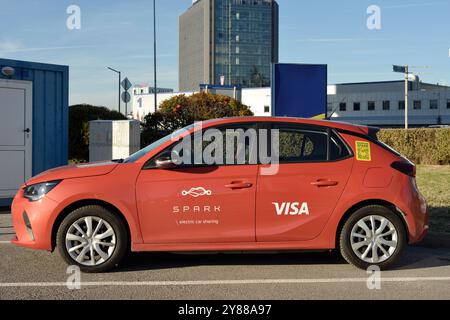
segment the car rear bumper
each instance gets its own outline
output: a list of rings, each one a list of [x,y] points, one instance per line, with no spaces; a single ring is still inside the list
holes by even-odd
[[[412,180],[410,184],[410,188],[404,188],[401,193],[402,206],[398,208],[406,221],[408,228],[408,234],[409,244],[416,244],[420,242],[425,238],[429,231],[429,216],[428,207],[426,201],[417,188],[415,181]]]

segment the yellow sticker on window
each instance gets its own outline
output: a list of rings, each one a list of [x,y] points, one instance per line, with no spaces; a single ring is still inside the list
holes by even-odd
[[[356,159],[359,161],[371,161],[371,153],[370,144],[369,142],[361,141],[356,141]]]

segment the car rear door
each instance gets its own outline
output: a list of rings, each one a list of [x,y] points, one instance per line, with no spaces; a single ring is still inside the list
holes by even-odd
[[[333,211],[346,185],[353,166],[353,157],[350,150],[334,131],[326,128],[302,125],[301,124],[273,124],[272,129],[279,130],[279,149],[280,161],[278,172],[274,175],[263,175],[259,170],[256,209],[256,237],[258,242],[300,241],[313,239],[320,234]],[[272,141],[272,146],[276,148],[276,142]]]

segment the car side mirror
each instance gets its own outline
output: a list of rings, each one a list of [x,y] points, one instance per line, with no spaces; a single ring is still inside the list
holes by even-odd
[[[162,158],[158,158],[155,162],[156,166],[157,169],[168,170],[175,168],[177,165],[173,162],[171,158],[167,157],[160,157]]]

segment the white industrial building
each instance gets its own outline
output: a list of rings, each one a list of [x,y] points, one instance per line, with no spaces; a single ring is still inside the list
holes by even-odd
[[[349,83],[328,85],[328,99],[327,114],[331,115],[332,119],[358,124],[392,127],[400,127],[404,125],[404,81],[383,81],[379,82]],[[409,125],[416,126],[450,125],[450,87],[420,82],[419,77],[409,81]],[[251,88],[239,89],[238,94],[235,88],[227,91],[231,97],[235,97],[244,104],[250,107],[255,116],[269,116],[272,112],[271,88]],[[147,114],[155,112],[154,97],[152,93],[145,94],[133,94],[132,98],[133,112],[133,118],[142,121]],[[173,92],[169,93],[160,93],[157,97],[158,105],[165,100],[180,94],[190,95],[196,92]],[[208,86],[202,85],[199,91],[208,91]]]
[[[132,90],[133,94],[137,95],[144,94],[151,94],[155,92],[155,88],[146,84],[137,84],[139,85],[134,85]],[[159,87],[156,89],[157,93],[173,93],[174,91],[173,89],[169,88],[161,88]]]
[[[405,119],[405,85],[404,81],[386,81],[382,82],[347,83],[328,86],[328,103],[327,112],[333,119],[358,124],[392,127],[400,127],[404,125]],[[417,76],[409,82],[408,105],[408,120],[410,126],[426,126],[450,124],[450,87],[446,86],[424,83],[420,82]]]

